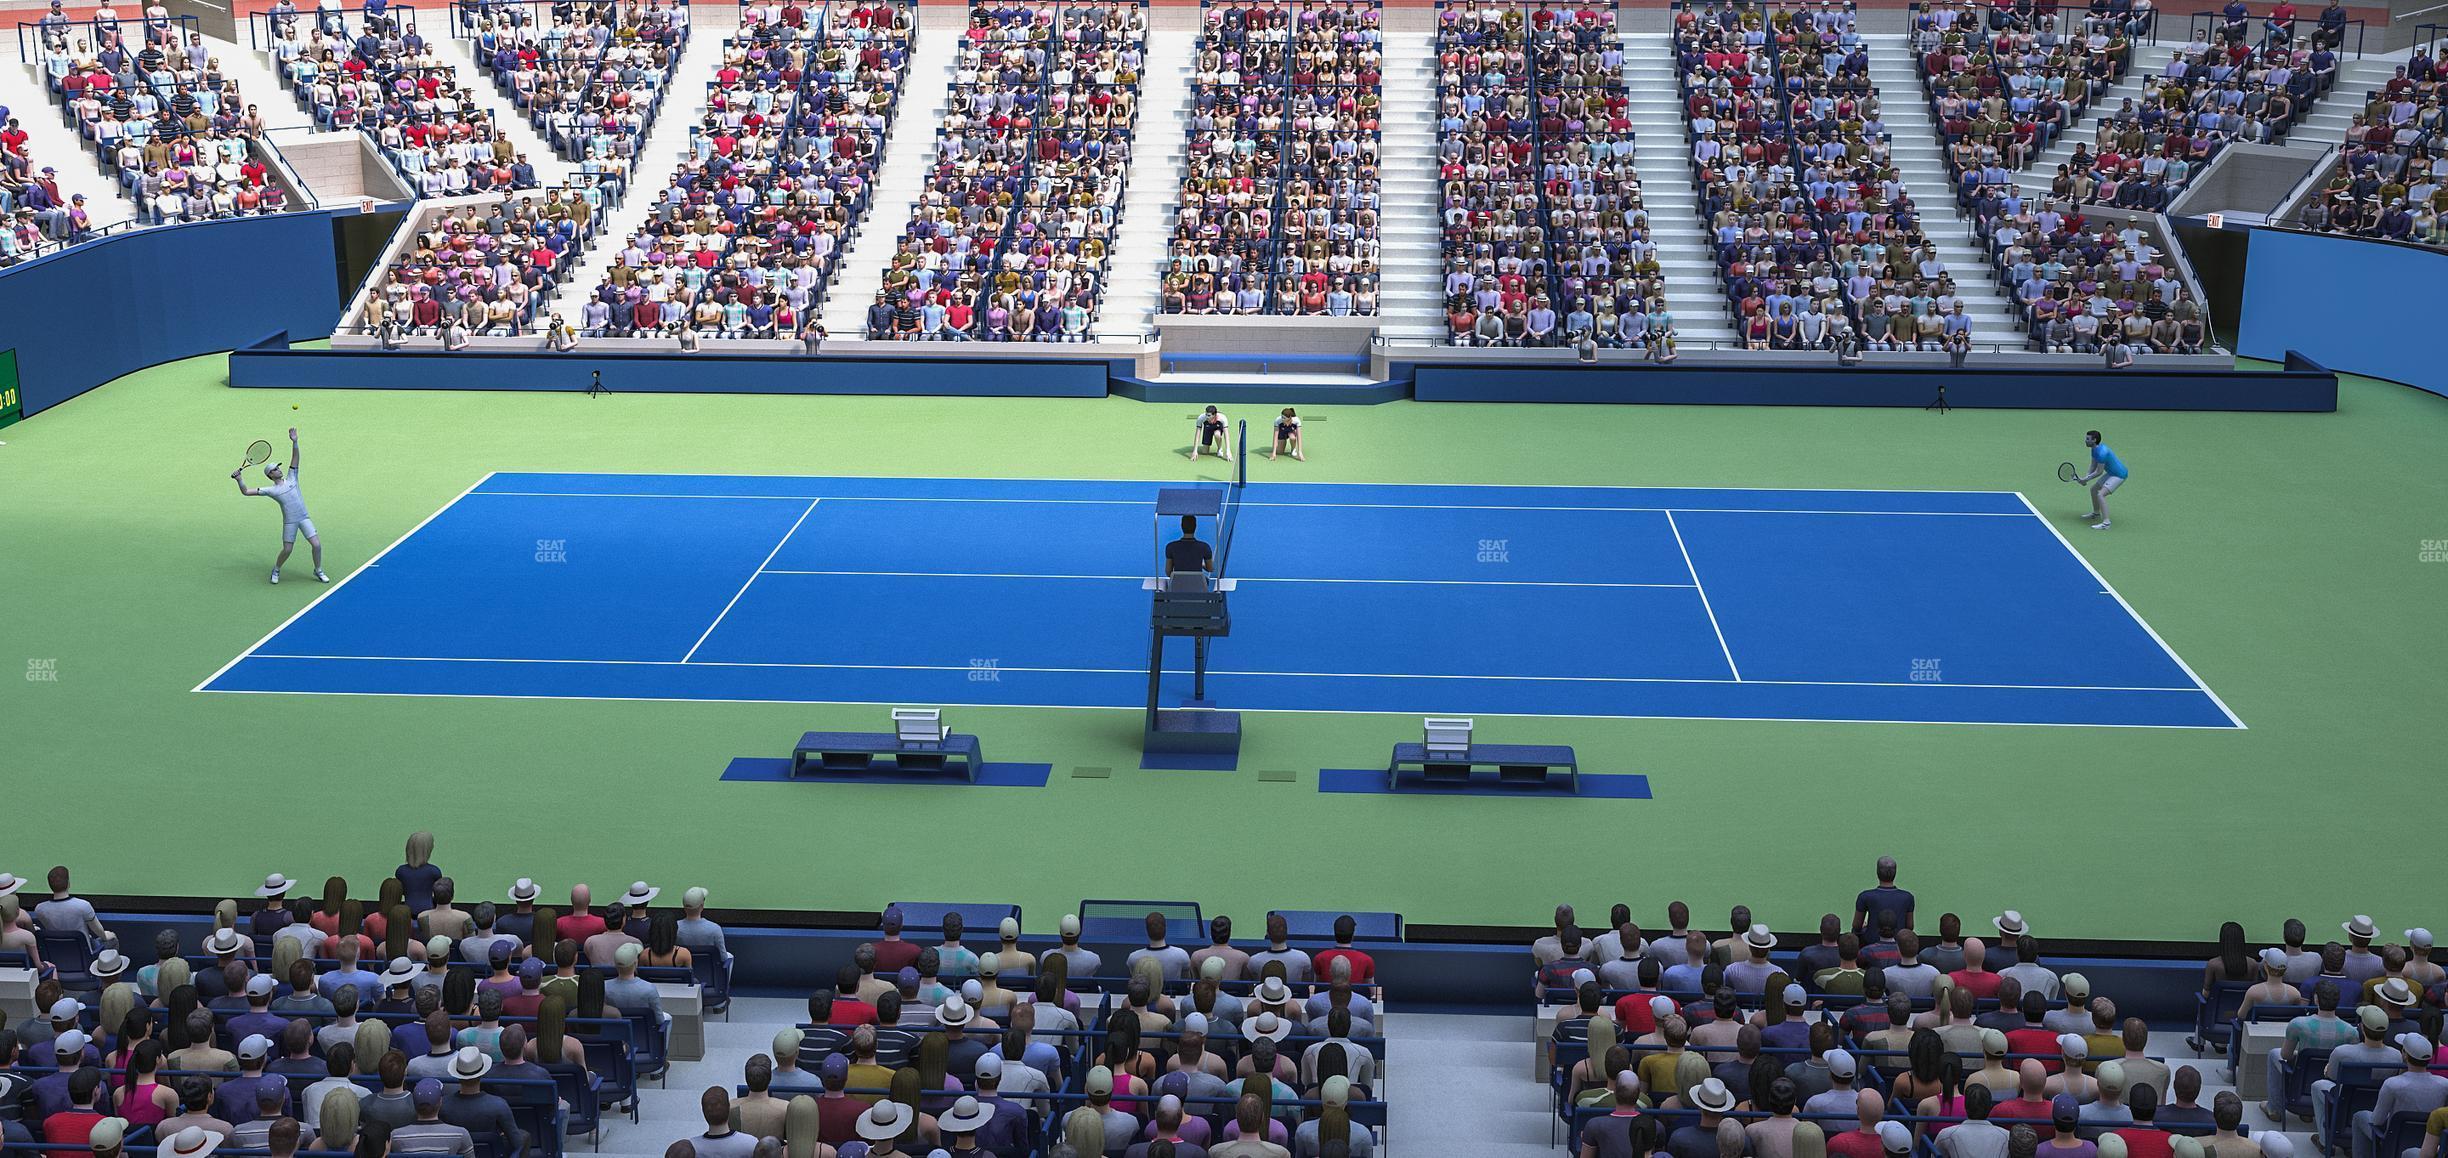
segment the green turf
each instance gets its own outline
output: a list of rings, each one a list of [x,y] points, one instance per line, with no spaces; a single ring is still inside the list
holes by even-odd
[[[2289,914],[2320,928],[2361,910],[2391,929],[2441,920],[2430,862],[2448,734],[2448,563],[2418,563],[2423,541],[2448,539],[2448,401],[2387,384],[2351,381],[2335,416],[1392,404],[1313,411],[1311,463],[1253,463],[1255,479],[2025,490],[2250,727],[2245,731],[1481,718],[1483,735],[1577,744],[1586,769],[1648,774],[1657,798],[1622,802],[1318,795],[1316,768],[1371,765],[1419,726],[1411,717],[1252,715],[1240,773],[1139,772],[1133,711],[959,709],[956,722],[1009,758],[1051,761],[1060,771],[1042,791],[718,783],[730,756],[781,753],[802,729],[873,725],[876,709],[770,705],[211,695],[189,689],[321,592],[313,582],[264,583],[278,528],[270,504],[238,498],[226,477],[247,441],[304,426],[310,498],[340,576],[492,470],[1107,477],[1216,476],[1181,459],[1188,407],[1105,401],[230,391],[215,357],[140,372],[0,434],[0,758],[14,791],[0,818],[0,869],[30,875],[69,862],[85,891],[230,896],[272,871],[370,882],[396,864],[404,832],[430,827],[464,896],[495,896],[513,877],[711,886],[717,906],[852,909],[899,897],[1023,902],[1038,929],[1085,895],[1195,899],[1247,921],[1270,906],[1396,908],[1416,922],[1533,923],[1559,898],[1594,907],[1625,899],[1647,920],[1681,897],[1712,924],[1736,901],[1779,928],[1801,927],[1863,886],[1874,854],[1895,852],[1926,911],[2021,909],[2044,935],[2200,939],[2232,915],[2266,937]],[[2081,493],[2051,475],[2101,425],[2136,472],[2108,534],[2080,528]],[[56,660],[56,682],[17,679],[28,660]],[[1298,769],[1296,784],[1266,783],[1265,769]]]

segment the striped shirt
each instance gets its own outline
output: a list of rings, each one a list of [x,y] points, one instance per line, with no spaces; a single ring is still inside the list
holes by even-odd
[[[437,1121],[430,1122],[418,1121],[395,1128],[390,1137],[390,1148],[393,1153],[449,1153],[472,1157],[474,1150],[470,1133],[464,1128]]]
[[[2309,1049],[2330,1049],[2360,1040],[2359,1026],[2333,1015],[2317,1013],[2296,1018],[2289,1022],[2285,1038],[2287,1048],[2296,1053]]]

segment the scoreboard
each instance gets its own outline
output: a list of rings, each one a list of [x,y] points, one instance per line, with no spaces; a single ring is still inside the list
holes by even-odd
[[[16,355],[14,349],[0,350],[0,427],[5,427],[20,420],[23,416]]]

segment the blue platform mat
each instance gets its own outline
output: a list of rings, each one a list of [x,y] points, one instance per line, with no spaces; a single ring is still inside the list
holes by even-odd
[[[1488,778],[1467,784],[1426,784],[1415,778],[1407,779],[1401,788],[1389,787],[1384,769],[1324,769],[1319,772],[1319,792],[1328,793],[1601,799],[1652,799],[1647,777],[1639,774],[1601,774],[1583,773],[1578,777],[1579,789],[1577,793],[1560,783],[1535,786],[1501,785]]]
[[[1050,778],[1052,764],[986,762],[981,765],[975,781],[967,781],[950,772],[928,774],[883,773],[875,772],[792,775],[790,758],[735,757],[720,778],[728,782],[891,785],[966,786],[1043,788]]]

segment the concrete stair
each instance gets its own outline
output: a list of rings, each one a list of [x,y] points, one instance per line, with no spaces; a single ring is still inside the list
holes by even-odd
[[[1623,36],[1629,119],[1636,137],[1634,160],[1658,253],[1667,304],[1674,315],[1676,340],[1687,351],[1740,344],[1700,210],[1688,140],[1688,120],[1680,104],[1669,34],[1661,31],[1627,33]]]
[[[935,131],[943,116],[964,22],[955,18],[923,21],[913,45],[903,90],[890,130],[885,161],[879,168],[867,216],[843,256],[838,277],[819,307],[827,333],[844,338],[863,336],[866,308],[873,300],[918,196],[925,188],[936,151]]]
[[[2076,124],[2065,133],[2017,176],[2017,183],[2028,192],[2046,193],[2059,165],[2069,160],[2077,143],[2094,143],[2100,122],[2120,109],[2126,99],[2139,100],[2148,89],[2148,83],[2159,76],[2175,51],[2171,46],[2144,44],[2135,47],[2133,65],[2119,82],[2100,93]]]
[[[712,39],[705,29],[693,29],[689,45],[675,65],[662,106],[642,142],[628,197],[608,214],[596,243],[588,247],[562,288],[572,298],[589,294],[600,284],[627,237],[648,219],[688,154],[691,131],[702,122],[708,100],[708,88],[722,61],[721,41]]]
[[[1379,332],[1389,341],[1439,343],[1448,335],[1442,306],[1443,262],[1439,211],[1440,195],[1433,160],[1436,156],[1435,51],[1431,30],[1388,29],[1384,35],[1381,140]]]
[[[1107,267],[1106,281],[1090,332],[1099,341],[1136,341],[1153,329],[1161,291],[1161,274],[1177,210],[1186,154],[1184,128],[1189,102],[1189,68],[1194,50],[1195,29],[1152,27],[1147,34],[1144,69],[1132,142],[1132,159]]]
[[[1998,285],[1984,247],[1972,231],[1972,224],[1954,200],[1954,184],[1946,165],[1943,146],[1906,38],[1899,34],[1864,34],[1871,81],[1880,95],[1880,110],[1891,135],[1890,150],[1896,169],[1921,214],[1921,226],[1954,283],[1972,327],[1974,341],[2020,344],[2022,330],[2009,293]]]
[[[434,58],[454,72],[458,86],[471,95],[471,103],[484,109],[496,127],[520,152],[524,152],[535,169],[539,183],[546,187],[562,184],[578,171],[577,164],[561,156],[520,110],[493,82],[490,71],[476,60],[473,41],[452,38],[436,46]]]
[[[0,69],[0,101],[28,134],[26,150],[33,176],[39,177],[44,167],[53,168],[63,200],[82,194],[94,230],[136,219],[138,206],[121,192],[115,179],[101,172],[98,154],[63,120],[64,110],[43,85],[39,56],[32,64]]]

